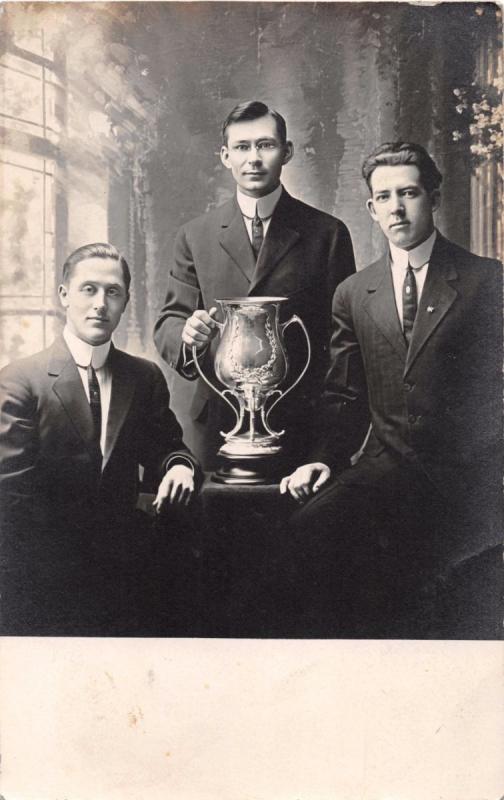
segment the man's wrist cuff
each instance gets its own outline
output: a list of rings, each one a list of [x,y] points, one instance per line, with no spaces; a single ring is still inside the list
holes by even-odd
[[[169,458],[165,466],[165,475],[171,467],[181,464],[187,466],[191,469],[193,476],[195,472],[194,466],[192,462],[189,458],[182,455],[176,455]]]

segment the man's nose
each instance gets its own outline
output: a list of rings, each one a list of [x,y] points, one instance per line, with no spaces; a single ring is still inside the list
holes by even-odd
[[[404,205],[402,197],[398,194],[392,194],[390,200],[390,209],[391,213],[400,215],[404,213]]]
[[[100,289],[95,292],[94,298],[94,307],[97,309],[101,309],[106,307],[107,303],[107,296],[105,290]]]
[[[257,146],[252,146],[249,152],[249,162],[252,163],[256,163],[260,161],[261,161],[261,153],[260,148],[256,147]]]

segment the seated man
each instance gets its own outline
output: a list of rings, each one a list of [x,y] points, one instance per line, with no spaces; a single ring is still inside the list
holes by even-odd
[[[169,603],[169,586],[164,597],[161,584],[169,578],[152,570],[154,564],[167,564],[166,543],[153,540],[136,511],[139,465],[157,478],[156,510],[160,513],[165,506],[186,506],[193,496],[198,464],[182,442],[181,430],[169,406],[169,395],[164,378],[157,365],[116,349],[110,340],[129,299],[130,272],[124,257],[110,244],[89,244],[78,249],[65,261],[59,296],[66,313],[66,325],[61,336],[46,350],[10,364],[0,372],[0,495],[2,514],[2,621],[4,633],[135,633],[141,617],[159,611],[147,604],[151,596],[161,603]]]
[[[433,580],[501,542],[500,478],[502,331],[502,274],[499,262],[478,257],[444,238],[434,227],[433,214],[439,206],[441,175],[429,154],[420,145],[398,142],[382,144],[365,162],[362,170],[371,194],[366,206],[388,241],[387,251],[379,260],[340,284],[334,297],[331,361],[321,408],[321,431],[310,462],[283,479],[280,488],[305,505],[293,517],[294,533],[289,545],[297,597],[303,596],[297,610],[308,617],[299,623],[305,632],[341,635],[396,635],[392,617]],[[363,440],[370,416],[371,425],[360,459],[350,462]],[[419,627],[405,633],[419,635]]]

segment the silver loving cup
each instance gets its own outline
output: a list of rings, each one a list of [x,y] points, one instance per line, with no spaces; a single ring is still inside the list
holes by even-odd
[[[221,308],[224,322],[216,321],[221,338],[215,357],[215,371],[218,378],[227,388],[222,391],[215,387],[203,372],[198,360],[196,347],[191,348],[196,367],[202,379],[227,402],[236,415],[236,424],[228,433],[220,432],[225,441],[218,454],[230,457],[248,457],[277,454],[281,449],[279,439],[286,431],[273,431],[268,422],[272,410],[299,382],[307,371],[311,358],[310,340],[305,326],[298,316],[294,315],[284,323],[279,322],[279,306],[286,301],[286,297],[243,297],[217,300]],[[283,339],[284,332],[293,322],[300,325],[306,338],[307,346],[307,360],[300,374],[287,390],[282,391],[278,388],[284,381],[288,372],[288,361]]]

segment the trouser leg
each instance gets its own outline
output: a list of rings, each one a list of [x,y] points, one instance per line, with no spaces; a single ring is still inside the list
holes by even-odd
[[[374,463],[368,460],[345,473],[293,514],[283,536],[283,553],[278,553],[279,594],[285,628],[290,635],[317,636],[373,636],[391,635],[395,628],[400,629],[399,618],[406,611],[429,572],[435,569],[435,545],[440,503],[430,485],[414,470],[403,464]]]

